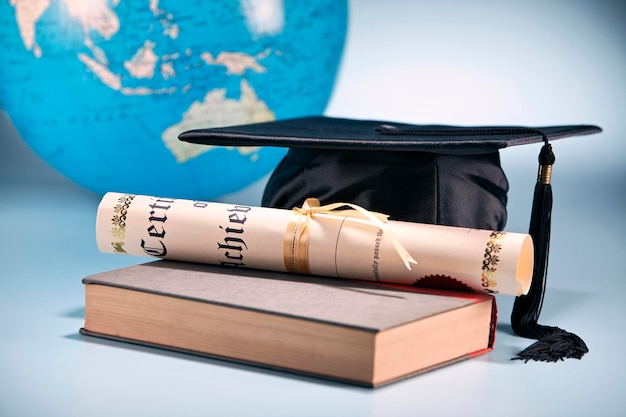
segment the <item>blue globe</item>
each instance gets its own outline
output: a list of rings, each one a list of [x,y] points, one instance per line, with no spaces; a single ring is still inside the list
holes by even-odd
[[[343,50],[346,33],[348,8],[346,0],[291,1],[287,0],[138,1],[134,0],[1,0],[0,9],[0,107],[4,109],[20,134],[33,150],[65,176],[98,193],[114,191],[195,199],[213,199],[239,190],[261,179],[275,167],[286,151],[278,148],[212,147],[179,142],[177,135],[185,130],[257,122],[323,113],[331,93]]]

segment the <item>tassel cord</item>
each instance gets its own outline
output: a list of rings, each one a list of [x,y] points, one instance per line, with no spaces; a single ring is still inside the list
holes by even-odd
[[[537,182],[535,188],[529,231],[535,246],[535,261],[531,286],[527,295],[516,298],[513,308],[511,319],[513,330],[522,337],[537,339],[535,343],[525,349],[512,359],[528,362],[529,360],[553,362],[567,358],[581,359],[588,351],[586,344],[579,336],[556,327],[542,325],[538,323],[545,295],[550,246],[551,224],[551,217],[553,202],[553,196],[551,184],[552,167],[555,161],[551,146],[546,139],[539,156],[539,168]]]
[[[537,182],[535,187],[529,232],[533,240],[535,261],[533,271],[533,277],[530,289],[527,295],[516,298],[511,318],[512,326],[516,334],[526,338],[539,339],[546,337],[557,331],[559,328],[539,325],[538,321],[545,297],[546,281],[549,257],[549,246],[551,230],[551,218],[553,199],[552,188],[550,182],[551,168],[555,161],[554,155],[550,144],[546,141],[541,150],[539,158],[539,169]]]

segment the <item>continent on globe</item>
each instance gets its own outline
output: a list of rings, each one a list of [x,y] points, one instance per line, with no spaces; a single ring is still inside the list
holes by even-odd
[[[139,50],[135,54],[132,58],[124,63],[124,68],[135,78],[153,78],[157,62],[159,61],[159,57],[154,52],[155,43],[149,40],[146,40]]]
[[[0,107],[7,112],[17,130],[34,151],[67,177],[98,193],[114,190],[140,194],[167,195],[181,198],[212,199],[237,191],[267,177],[285,153],[283,149],[239,147],[211,148],[177,141],[178,134],[189,129],[251,123],[323,113],[333,88],[345,41],[348,9],[346,0],[320,0],[313,2],[288,2],[281,0],[216,0],[209,2],[181,2],[174,0],[3,0],[0,6]]]
[[[180,122],[169,127],[163,132],[162,137],[165,144],[175,157],[178,162],[184,162],[216,147],[212,146],[200,145],[179,141],[177,136],[183,131],[210,126],[225,126],[239,124],[258,123],[275,119],[274,115],[264,102],[258,99],[254,91],[245,80],[241,80],[241,95],[239,100],[235,100],[226,98],[226,89],[216,89],[207,93],[202,102],[194,102],[183,114]],[[250,155],[253,162],[258,156],[259,147],[234,147],[243,155]],[[206,119],[208,114],[211,119]]]

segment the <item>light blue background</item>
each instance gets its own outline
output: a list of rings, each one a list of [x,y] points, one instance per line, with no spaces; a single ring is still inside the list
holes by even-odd
[[[626,113],[626,3],[621,1],[444,1],[351,1],[351,21],[346,54],[328,115],[427,123],[536,125],[586,123],[603,126],[603,134],[554,142],[557,160],[553,176],[555,198],[552,248],[548,289],[541,321],[579,333],[591,350],[583,359],[550,364],[512,362],[508,359],[530,342],[511,335],[509,317],[513,297],[498,296],[500,318],[495,350],[489,354],[373,391],[232,364],[77,336],[83,320],[82,276],[147,260],[99,253],[94,242],[95,209],[100,197],[74,185],[50,169],[23,144],[4,114],[0,116],[0,407],[1,416],[215,415],[294,416],[504,416],[566,415],[571,416],[623,416],[626,412],[626,364],[624,328],[626,284],[624,278],[626,186],[624,117]],[[526,231],[539,147],[503,150],[503,162],[511,184],[508,231]],[[258,204],[262,182],[225,200]]]

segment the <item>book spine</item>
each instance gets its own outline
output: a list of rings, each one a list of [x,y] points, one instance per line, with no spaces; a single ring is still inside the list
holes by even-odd
[[[387,221],[384,229],[366,220],[339,213],[318,213],[313,216],[307,216],[295,211],[243,205],[114,193],[107,193],[99,204],[96,223],[96,239],[100,251],[220,265],[225,267],[261,269],[373,281],[517,295],[525,294],[530,286],[533,258],[532,240],[525,234],[492,231],[395,221]],[[399,254],[394,240],[400,243],[418,264],[408,266]]]

